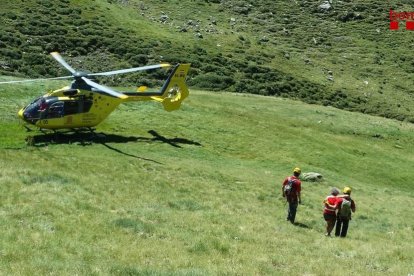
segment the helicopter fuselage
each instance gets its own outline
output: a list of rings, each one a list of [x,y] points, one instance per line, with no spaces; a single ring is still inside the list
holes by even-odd
[[[105,119],[124,99],[114,97],[107,94],[94,92],[86,90],[71,89],[70,87],[66,87],[47,94],[35,100],[18,112],[19,117],[28,123],[43,129],[78,128],[85,127],[93,127],[97,125]]]

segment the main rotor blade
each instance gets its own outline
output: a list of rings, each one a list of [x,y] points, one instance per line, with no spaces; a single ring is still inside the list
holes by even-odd
[[[40,81],[55,80],[68,79],[73,78],[73,76],[61,76],[63,77],[46,78],[32,79],[22,80],[8,81],[4,81],[0,82],[0,84],[4,84],[19,83],[21,83],[33,82]]]
[[[94,82],[91,80],[85,77],[82,77],[82,81],[83,80],[90,86],[107,93],[113,96],[120,98],[127,98],[127,96],[121,93],[117,92],[113,90],[108,87],[104,86]]]
[[[147,70],[171,66],[171,65],[167,63],[163,63],[161,64],[151,65],[147,66],[131,68],[105,72],[88,74],[90,76],[107,76],[111,75],[129,73],[134,72]]]
[[[67,63],[66,62],[58,52],[53,52],[51,53],[50,53],[55,59],[56,60],[70,72],[73,74],[77,71],[74,69]]]

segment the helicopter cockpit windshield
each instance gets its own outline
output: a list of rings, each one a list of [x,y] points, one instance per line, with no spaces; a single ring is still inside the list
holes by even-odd
[[[49,106],[50,106],[57,101],[58,101],[58,97],[41,97],[35,100],[24,109],[23,115],[24,119],[34,124],[37,120],[42,119],[43,115],[47,110]]]

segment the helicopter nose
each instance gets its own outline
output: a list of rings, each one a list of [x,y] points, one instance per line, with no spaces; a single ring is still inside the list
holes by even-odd
[[[24,120],[24,114],[23,116],[24,111],[23,107],[22,109],[20,109],[18,113],[18,117],[23,120]]]

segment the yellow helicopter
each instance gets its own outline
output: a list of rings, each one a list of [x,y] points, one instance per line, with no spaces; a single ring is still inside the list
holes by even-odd
[[[172,66],[166,63],[126,69],[97,73],[87,73],[75,70],[64,60],[60,54],[52,51],[51,55],[57,61],[73,75],[53,78],[0,82],[0,84],[26,82],[45,80],[56,80],[73,78],[74,80],[70,85],[46,94],[36,99],[18,112],[18,116],[27,123],[43,129],[49,129],[53,130],[62,129],[78,129],[85,128],[90,129],[103,121],[120,104],[124,102],[135,101],[147,101],[152,100],[162,103],[165,110],[172,111],[180,108],[181,103],[189,94],[185,80],[191,64],[178,64],[173,67],[171,72],[160,91],[146,91],[146,87],[141,87],[135,92],[119,92],[113,89],[95,82],[87,77],[100,76],[107,76],[134,72]]]

